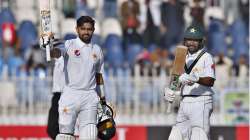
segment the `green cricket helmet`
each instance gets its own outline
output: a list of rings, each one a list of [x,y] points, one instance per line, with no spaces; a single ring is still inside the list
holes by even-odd
[[[184,33],[184,39],[188,39],[203,40],[204,38],[204,31],[198,26],[192,25],[188,27]]]
[[[105,104],[104,106],[103,104],[101,108],[98,108],[98,121],[97,125],[98,133],[98,138],[102,140],[109,140],[113,137],[115,136],[116,130],[116,125],[114,119],[116,113],[114,107],[110,104]]]

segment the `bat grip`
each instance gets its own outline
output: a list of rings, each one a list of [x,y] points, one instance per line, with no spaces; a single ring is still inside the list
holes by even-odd
[[[174,74],[171,76],[171,80],[169,88],[174,91],[178,90],[179,86],[178,80],[179,76],[179,75]],[[171,113],[172,109],[172,103],[174,102],[169,102],[168,100],[167,105],[167,114]]]
[[[50,45],[48,45],[50,44],[46,45],[46,59],[48,62],[51,61],[50,52]]]

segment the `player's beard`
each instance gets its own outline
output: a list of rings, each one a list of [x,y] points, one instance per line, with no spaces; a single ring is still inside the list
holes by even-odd
[[[186,47],[188,47],[188,52],[192,54],[196,53],[199,49],[199,46],[190,45]]]
[[[90,43],[92,36],[93,35],[84,34],[80,36],[80,38],[83,42],[87,44]]]

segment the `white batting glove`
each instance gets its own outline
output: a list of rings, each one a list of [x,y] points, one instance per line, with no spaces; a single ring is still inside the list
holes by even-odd
[[[183,85],[187,85],[185,84],[190,85],[191,85],[197,82],[198,82],[199,78],[197,74],[195,73],[187,74],[186,73],[182,74],[179,78],[179,82],[183,84]]]
[[[166,101],[173,102],[175,98],[175,91],[174,91],[169,88],[165,88],[164,93],[164,98]]]
[[[45,37],[41,37],[40,40],[40,47],[41,49],[45,49],[47,45],[50,45],[50,47],[58,47],[59,45],[63,45],[64,43],[64,41],[60,39],[56,38],[53,37],[53,36],[50,38],[46,36]]]
[[[51,45],[49,44],[53,41],[52,40],[50,37],[46,36],[42,37],[40,39],[40,47],[41,49],[45,49],[47,45]]]

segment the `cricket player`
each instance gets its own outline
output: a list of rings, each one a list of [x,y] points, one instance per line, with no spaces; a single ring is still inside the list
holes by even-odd
[[[209,53],[204,50],[204,34],[202,30],[197,26],[191,26],[187,28],[184,34],[184,45],[188,47],[188,53],[186,57],[185,73],[184,73],[179,77],[179,81],[182,85],[181,89],[180,94],[182,98],[180,102],[180,106],[177,114],[176,123],[172,128],[169,138],[169,140],[206,140],[210,139],[209,136],[210,122],[210,118],[213,108],[212,104],[213,100],[212,95],[215,93],[212,89],[215,79],[215,64],[212,57]],[[168,101],[172,102],[175,98],[176,92],[166,87],[164,98]]]
[[[49,136],[53,139],[55,139],[57,134],[59,133],[59,129],[58,118],[59,115],[58,110],[58,102],[59,100],[65,84],[64,64],[64,60],[62,56],[58,58],[55,58],[55,63],[53,71],[53,82],[52,91],[53,95],[51,105],[51,107],[49,111],[48,120],[47,132]]]
[[[78,117],[79,121],[79,140],[97,140],[97,129],[96,125],[97,121],[97,107],[100,99],[101,103],[105,104],[104,83],[103,79],[104,67],[104,59],[103,54],[101,48],[97,45],[91,43],[91,39],[95,28],[95,21],[91,17],[87,16],[82,16],[77,19],[76,31],[78,35],[77,39],[66,40],[64,48],[53,48],[51,51],[51,57],[59,58],[60,56],[64,56],[65,78],[65,86],[63,92],[59,101],[59,131],[60,133],[56,136],[56,140],[75,140],[74,133],[74,129],[77,117]]]

